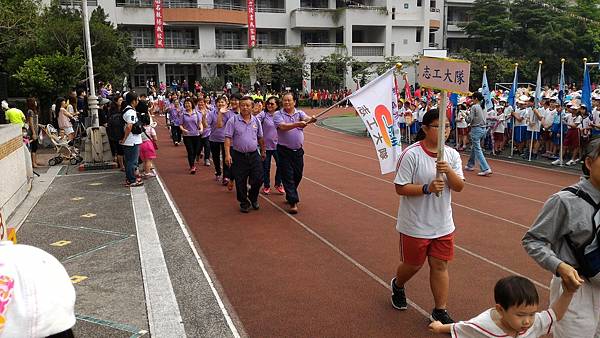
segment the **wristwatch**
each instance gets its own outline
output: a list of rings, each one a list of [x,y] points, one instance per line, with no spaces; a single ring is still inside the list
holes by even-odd
[[[422,187],[422,191],[424,195],[429,195],[432,193],[429,190],[429,186],[428,184],[424,184]]]

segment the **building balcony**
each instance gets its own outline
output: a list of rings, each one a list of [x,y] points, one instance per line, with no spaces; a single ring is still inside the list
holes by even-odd
[[[430,31],[434,32],[440,29],[441,25],[441,21],[440,20],[436,20],[433,19],[429,20],[429,25]]]
[[[164,8],[164,22],[172,24],[203,23],[236,25],[248,25],[247,12],[239,8],[226,9],[222,8],[214,8],[210,6],[198,8]]]
[[[317,9],[299,8],[293,10],[291,13],[290,22],[290,26],[292,29],[301,28],[335,28],[343,26],[341,11],[340,13],[339,10],[327,9]]]
[[[360,61],[379,62],[383,62],[385,54],[385,43],[353,43],[352,48],[352,56]]]
[[[250,62],[251,60],[248,56],[248,49],[242,49],[235,50],[231,49],[215,49],[214,47],[209,49],[182,49],[136,48],[134,52],[134,56],[138,63],[159,64],[157,63],[175,64],[221,63],[225,64],[242,63]]]
[[[344,12],[344,18],[346,23],[352,23],[353,26],[359,25],[362,26],[385,26],[388,14],[389,14],[387,9],[385,6],[381,7],[377,6],[371,6],[369,7],[365,6],[363,7],[351,7],[345,8]]]
[[[342,44],[332,43],[306,43],[303,47],[304,54],[308,62],[316,62],[320,60],[324,57],[328,56],[334,53],[338,54],[347,55],[347,50],[346,46]]]

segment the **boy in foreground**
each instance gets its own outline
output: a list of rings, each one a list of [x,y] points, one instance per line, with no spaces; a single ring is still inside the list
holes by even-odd
[[[559,298],[551,305],[550,309],[538,312],[539,304],[539,299],[537,291],[533,283],[526,278],[518,276],[509,276],[498,281],[494,289],[495,307],[487,310],[472,319],[452,324],[443,324],[436,320],[429,325],[430,332],[439,333],[450,333],[453,338],[460,337],[515,337],[524,338],[545,336],[551,332],[553,324],[562,319],[568,308],[574,293],[563,287],[563,291]]]

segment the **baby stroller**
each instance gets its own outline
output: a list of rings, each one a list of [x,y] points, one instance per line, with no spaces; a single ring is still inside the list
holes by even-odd
[[[55,148],[56,152],[55,156],[48,161],[49,166],[53,166],[61,163],[65,160],[68,160],[71,165],[75,165],[81,162],[83,159],[79,154],[79,149],[70,142],[66,135],[60,135],[58,130],[50,124],[44,125],[40,124],[41,134],[41,138],[48,138]]]

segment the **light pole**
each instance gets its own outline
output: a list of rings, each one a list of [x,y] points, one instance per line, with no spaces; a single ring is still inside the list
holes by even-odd
[[[89,83],[88,103],[91,114],[92,122],[92,126],[95,130],[99,127],[98,108],[98,99],[96,96],[94,74],[92,56],[91,47],[91,43],[89,27],[89,20],[88,11],[87,0],[81,0],[82,8],[82,13],[84,30],[85,46],[86,53],[87,57],[87,64]]]

